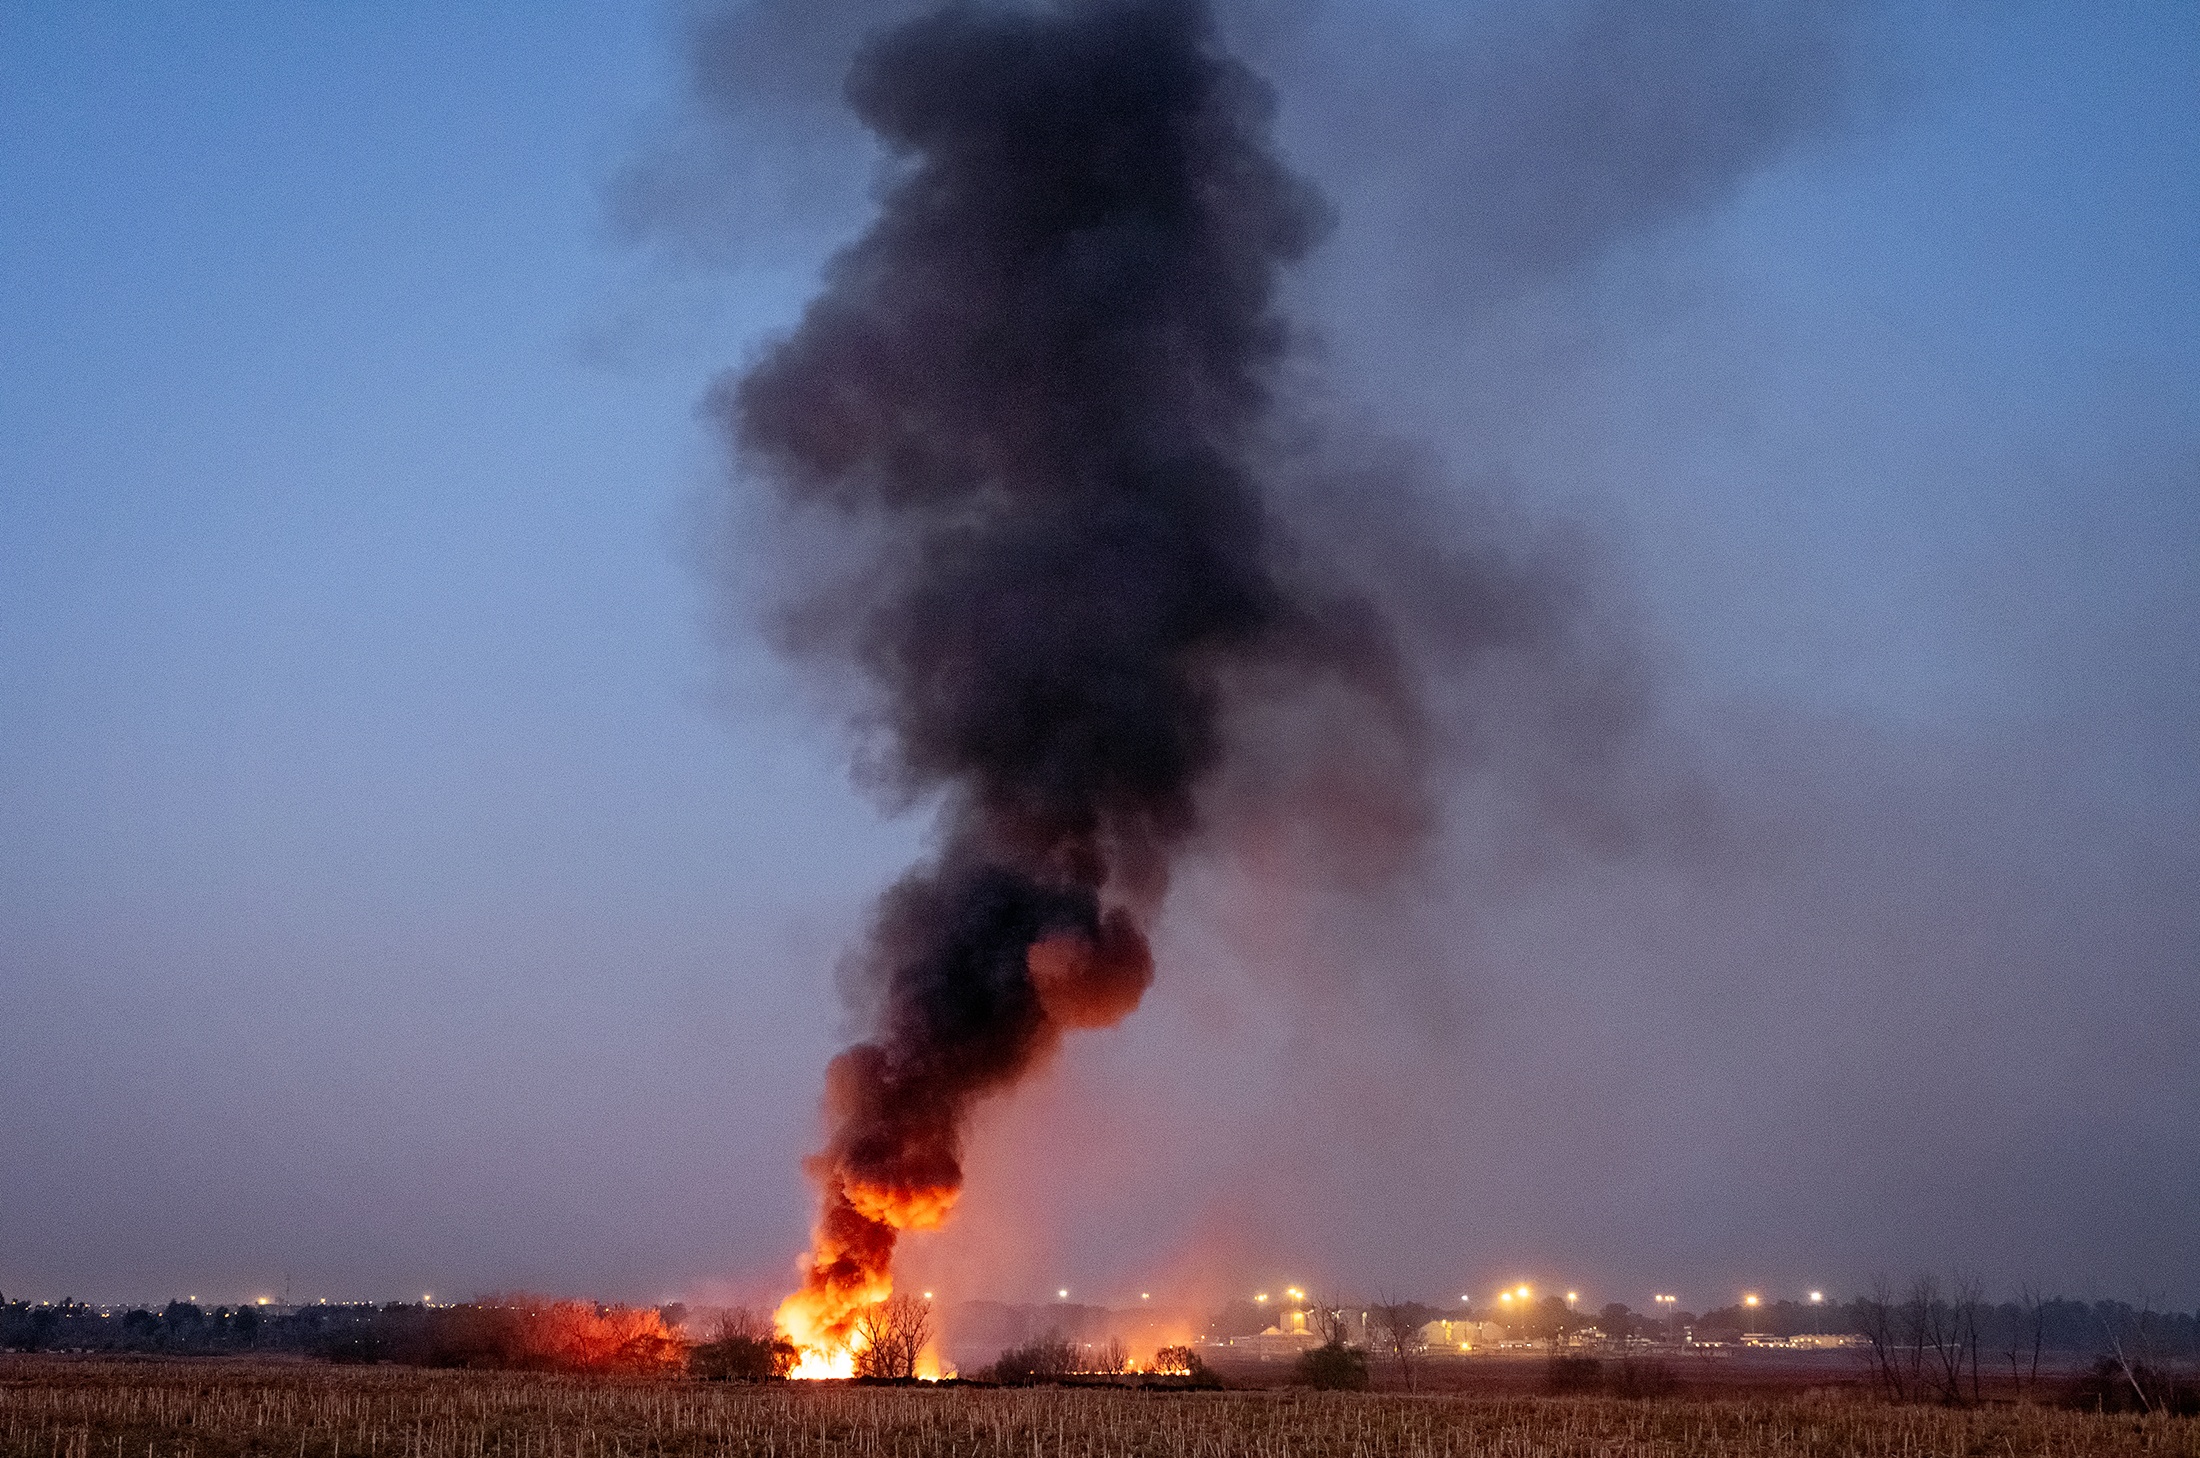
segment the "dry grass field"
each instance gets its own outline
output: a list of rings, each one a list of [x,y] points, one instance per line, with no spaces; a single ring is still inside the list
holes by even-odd
[[[1293,1390],[1194,1392],[1058,1389],[889,1388],[810,1384],[746,1387],[685,1381],[337,1368],[310,1363],[0,1357],[0,1458],[715,1458],[732,1454],[788,1458],[1368,1458],[1372,1455],[1627,1458],[1637,1455],[1881,1455],[1921,1458],[1931,1455],[2200,1455],[2200,1420],[2084,1414],[2012,1405],[1966,1411],[1887,1406],[1851,1392],[1657,1399],[1311,1393]]]

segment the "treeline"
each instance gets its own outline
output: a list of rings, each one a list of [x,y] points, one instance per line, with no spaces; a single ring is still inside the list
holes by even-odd
[[[205,1355],[288,1352],[350,1363],[393,1362],[422,1366],[522,1370],[599,1371],[659,1371],[687,1362],[690,1346],[677,1331],[682,1312],[510,1295],[447,1306],[404,1303],[319,1305],[270,1311],[255,1305],[205,1307],[175,1300],[162,1307],[103,1311],[76,1301],[38,1304],[0,1299],[0,1350]]]
[[[1941,1283],[1922,1277],[1899,1289],[1885,1288],[1845,1303],[1810,1304],[1784,1300],[1755,1308],[1737,1305],[1716,1309],[1696,1319],[1683,1312],[1678,1319],[1702,1338],[1717,1333],[1762,1332],[1784,1337],[1823,1332],[1864,1335],[1932,1328],[1936,1313],[1945,1325],[1963,1324],[1985,1352],[1999,1353],[2004,1372],[2012,1351],[2028,1366],[2031,1353],[2098,1353],[2113,1342],[2140,1346],[2169,1358],[2200,1355],[2200,1312],[2159,1311],[2114,1300],[2089,1302],[2026,1294],[2013,1301],[1989,1302],[1957,1282]],[[1637,1317],[1648,1331],[1662,1330],[1668,1323],[1654,1316]]]
[[[1984,1352],[1997,1353],[2006,1374],[2011,1352],[2029,1369],[2033,1356],[2096,1354],[2117,1342],[2167,1358],[2200,1357],[2200,1312],[2162,1311],[2114,1300],[2086,1302],[2025,1291],[2011,1301],[1987,1302],[1971,1282],[1920,1277],[1898,1288],[1883,1284],[1847,1302],[1814,1303],[1786,1300],[1751,1306],[1740,1302],[1706,1311],[1638,1311],[1620,1302],[1597,1308],[1575,1307],[1556,1295],[1495,1305],[1434,1305],[1410,1300],[1360,1304],[1318,1301],[1281,1308],[1234,1300],[1210,1317],[1206,1330],[1211,1341],[1255,1335],[1297,1311],[1314,1327],[1330,1307],[1350,1318],[1348,1335],[1363,1344],[1373,1343],[1377,1325],[1401,1332],[1441,1319],[1494,1323],[1515,1338],[1562,1341],[1593,1333],[1609,1341],[1737,1341],[1746,1333],[1781,1337],[1906,1332],[1959,1321]]]
[[[381,1308],[370,1306],[311,1307],[295,1315],[273,1315],[251,1305],[207,1309],[190,1302],[172,1301],[163,1306],[103,1311],[80,1302],[38,1303],[0,1298],[0,1350],[24,1352],[57,1351],[136,1352],[205,1355],[261,1350],[308,1351],[327,1333],[363,1319]]]

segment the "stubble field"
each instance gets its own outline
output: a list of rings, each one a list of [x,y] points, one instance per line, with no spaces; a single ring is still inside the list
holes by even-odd
[[[2010,1404],[1967,1411],[1889,1406],[1851,1392],[1629,1400],[1621,1398],[1050,1389],[896,1388],[806,1384],[747,1387],[685,1381],[339,1368],[310,1363],[0,1357],[0,1458],[718,1458],[754,1454],[778,1458],[1317,1458],[1621,1455],[2004,1455],[2200,1455],[2200,1420],[2089,1414]]]

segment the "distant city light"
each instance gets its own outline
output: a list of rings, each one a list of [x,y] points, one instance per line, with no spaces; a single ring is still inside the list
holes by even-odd
[[[1142,1300],[1146,1300],[1150,1299],[1150,1293],[1142,1292],[1140,1298]]]
[[[929,1301],[933,1299],[933,1292],[929,1291],[922,1292],[922,1299]]]
[[[1256,1294],[1255,1299],[1256,1303],[1266,1303],[1269,1298],[1268,1293],[1263,1292]]]
[[[1821,1304],[1824,1299],[1823,1291],[1813,1290],[1808,1293],[1808,1300],[1813,1304]]]
[[[1059,1299],[1067,1299],[1069,1292],[1067,1288],[1060,1288],[1057,1293]]]
[[[1568,1291],[1565,1298],[1569,1303],[1573,1303],[1579,1299],[1579,1293],[1576,1291]]]
[[[1751,1307],[1757,1307],[1760,1303],[1760,1298],[1757,1294],[1749,1293],[1744,1296],[1743,1300],[1745,1305]]]

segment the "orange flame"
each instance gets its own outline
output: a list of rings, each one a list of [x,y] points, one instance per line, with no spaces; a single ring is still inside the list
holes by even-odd
[[[800,1354],[792,1375],[799,1378],[850,1376],[862,1347],[857,1325],[864,1311],[893,1294],[892,1259],[901,1232],[935,1230],[949,1217],[962,1190],[959,1123],[970,1098],[986,1084],[933,1086],[903,1082],[887,1049],[861,1042],[838,1054],[826,1071],[826,1112],[836,1131],[828,1148],[805,1163],[822,1190],[822,1210],[808,1250],[799,1263],[801,1286],[781,1303],[774,1320]],[[1064,1029],[1110,1027],[1136,1006],[1153,977],[1151,953],[1127,911],[1107,910],[1092,930],[1059,930],[1038,938],[1022,948],[1025,974],[1042,1016],[1021,1031],[1012,1062],[996,1078],[1011,1077],[1054,1048]]]
[[[935,1229],[952,1209],[960,1190],[950,1187],[903,1189],[861,1184],[835,1173],[827,1177],[824,1209],[802,1262],[803,1284],[779,1305],[774,1322],[802,1354],[789,1376],[799,1379],[850,1377],[863,1342],[857,1328],[862,1311],[887,1299],[893,1292],[891,1261],[899,1231]]]

